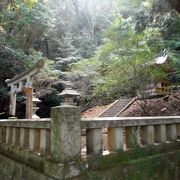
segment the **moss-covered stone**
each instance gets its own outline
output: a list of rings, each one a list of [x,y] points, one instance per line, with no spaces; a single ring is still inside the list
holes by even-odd
[[[5,148],[4,151],[7,150],[9,154],[5,155],[0,154],[0,179],[7,180],[32,180],[36,179],[41,180],[61,180],[65,179],[86,180],[176,180],[180,179],[180,142],[176,142],[172,143],[168,143],[155,146],[150,146],[142,148],[138,147],[127,151],[120,151],[106,156],[102,156],[90,157],[85,160],[80,160],[71,162],[67,162],[63,164],[55,161],[51,159],[43,161],[43,165],[35,165],[37,159],[30,152],[24,154],[21,158],[23,159],[14,158],[10,156],[10,148]],[[29,161],[21,161],[24,159],[29,159]],[[21,150],[17,152],[21,153]],[[31,166],[29,165],[31,162]],[[41,167],[40,169],[37,167]]]
[[[68,162],[73,161],[76,159],[80,158],[81,146],[80,141],[81,137],[80,133],[81,129],[80,124],[81,113],[80,112],[80,108],[75,106],[59,106],[61,107],[56,107],[52,108],[51,117],[51,151],[52,157],[55,161],[60,162]]]

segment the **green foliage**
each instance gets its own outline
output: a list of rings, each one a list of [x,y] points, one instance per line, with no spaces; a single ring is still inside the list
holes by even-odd
[[[137,33],[135,29],[135,25],[131,17],[125,20],[121,19],[117,19],[110,29],[107,31],[106,35],[108,38],[106,45],[102,49],[100,55],[100,60],[102,63],[103,69],[103,73],[105,77],[105,83],[98,87],[97,92],[105,92],[109,94],[107,95],[113,96],[119,94],[128,92],[133,94],[139,87],[139,83],[138,81],[140,72],[143,71],[144,75],[146,70],[147,77],[154,72],[141,67],[144,64],[150,64],[155,58],[158,51],[159,46],[158,41],[160,41],[161,37],[158,29],[147,28],[143,31],[141,33]],[[156,46],[152,45],[152,42],[156,42]]]
[[[180,65],[179,61],[180,39],[180,16],[170,8],[166,0],[105,0],[87,1],[79,0],[75,1],[69,0],[51,0],[47,1],[35,0],[14,0],[5,2],[0,13],[0,62],[2,65],[0,68],[0,85],[5,86],[4,80],[22,72],[44,56],[54,60],[55,64],[49,61],[46,62],[45,69],[39,76],[40,80],[37,84],[37,89],[45,88],[51,86],[58,78],[75,82],[74,87],[82,88],[84,94],[93,96],[98,95],[111,98],[120,95],[129,93],[134,94],[137,89],[149,80],[148,77],[164,77],[163,73],[157,69],[147,68],[152,65],[154,60],[163,49],[167,49],[168,55],[173,64],[175,71],[168,74],[168,77],[178,84],[180,81]],[[88,95],[87,99],[92,99]],[[70,73],[67,72],[71,69]]]
[[[46,89],[50,88],[53,83],[58,80],[59,75],[59,71],[54,70],[54,61],[46,59],[45,62],[43,69],[38,74],[36,77],[35,81],[33,85],[34,85],[34,89],[38,92],[44,89]]]
[[[106,0],[102,4],[102,0],[98,0],[94,2],[90,0],[84,1],[73,1],[69,0],[65,1],[61,0],[52,0],[48,2],[50,6],[53,10],[55,19],[54,26],[46,32],[46,41],[48,45],[49,57],[53,59],[58,57],[62,58],[73,57],[79,57],[88,58],[92,56],[97,46],[102,43],[102,32],[108,27],[112,20],[115,16],[114,10],[114,6],[110,0]]]
[[[16,49],[20,48],[26,51],[31,47],[33,47],[32,44],[35,38],[36,39],[37,39],[39,35],[43,34],[43,31],[49,26],[51,21],[48,17],[48,12],[47,8],[43,3],[34,1],[22,1],[16,0],[9,4],[8,7],[3,11],[2,26],[3,28],[6,33],[6,40],[12,47]]]
[[[3,11],[0,12],[1,16],[0,29],[0,61],[3,64],[0,69],[1,74],[0,77],[1,82],[0,85],[5,85],[4,81],[20,73],[34,64],[37,60],[42,59],[42,54],[40,51],[36,51],[34,45],[40,34],[43,34],[44,30],[49,26],[50,20],[48,20],[48,13],[47,9],[45,5],[39,1],[35,0],[19,1],[21,0],[14,0],[14,1],[7,3],[3,6]]]
[[[6,88],[2,88],[4,87],[0,88],[0,99],[7,98],[8,98],[7,93],[8,93],[8,89]]]

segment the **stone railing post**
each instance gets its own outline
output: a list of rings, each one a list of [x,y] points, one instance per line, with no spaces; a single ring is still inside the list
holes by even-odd
[[[75,160],[79,158],[80,158],[81,146],[81,133],[80,135],[81,130],[80,125],[80,121],[81,117],[80,108],[76,106],[65,105],[63,106],[53,107],[51,110],[51,151],[52,159],[58,162],[67,162]]]
[[[142,136],[141,134],[142,138],[142,144],[145,145],[150,145],[154,144],[154,126],[153,125],[149,125],[147,126],[142,126],[141,129]]]
[[[123,150],[124,143],[124,139],[123,135],[124,129],[123,127],[119,127],[117,128],[108,128],[108,142],[109,150],[112,151]]]
[[[102,154],[102,144],[103,138],[102,129],[100,128],[98,129],[87,129],[86,132],[87,137],[86,141],[87,145],[87,154],[90,155],[95,155]]]
[[[128,148],[132,148],[137,147],[141,145],[140,132],[140,127],[136,126],[138,127],[126,127],[125,129],[126,143],[126,147]]]

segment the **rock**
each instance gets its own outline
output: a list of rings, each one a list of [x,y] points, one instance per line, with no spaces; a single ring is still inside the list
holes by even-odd
[[[167,109],[168,108],[164,108],[159,111],[163,112],[167,110]]]

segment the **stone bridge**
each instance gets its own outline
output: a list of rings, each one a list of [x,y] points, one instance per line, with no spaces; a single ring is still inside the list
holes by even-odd
[[[60,180],[64,179],[109,180],[162,180],[176,180],[180,179],[180,116],[172,117],[152,117],[130,118],[123,118],[117,117],[109,118],[81,119],[81,113],[79,107],[71,106],[60,106],[52,108],[51,118],[49,119],[0,120],[0,179],[5,180]]]

